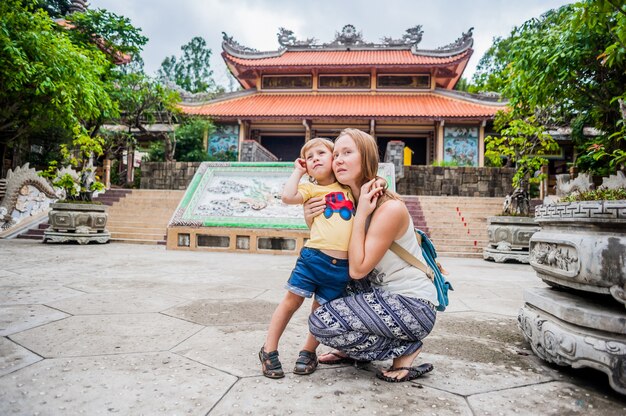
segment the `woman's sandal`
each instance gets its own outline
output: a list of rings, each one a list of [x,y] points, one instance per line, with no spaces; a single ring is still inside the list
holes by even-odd
[[[396,368],[392,367],[387,371],[393,371],[406,370],[408,373],[404,377],[398,378],[387,376],[381,371],[376,372],[376,377],[384,381],[389,382],[403,382],[410,381],[416,379],[429,372],[433,370],[433,365],[429,363],[425,363],[415,367],[400,367]]]
[[[269,352],[266,352],[263,346],[259,352],[259,358],[261,362],[262,366],[263,375],[269,378],[275,379],[282,378],[285,376],[281,363],[278,357],[279,355],[277,350]]]
[[[324,355],[331,355],[337,358],[330,360],[318,361],[322,364],[328,365],[345,364],[354,364],[352,365],[361,364],[366,364],[372,362],[365,360],[358,360],[341,354],[337,351],[331,351],[323,354]]]
[[[314,352],[304,351],[300,351],[299,356],[296,362],[293,372],[298,375],[307,375],[313,373],[316,369],[318,365],[318,360],[317,356]]]

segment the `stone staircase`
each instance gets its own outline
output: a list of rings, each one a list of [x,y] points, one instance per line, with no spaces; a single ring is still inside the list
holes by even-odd
[[[403,196],[407,204],[407,207],[414,217],[415,226],[427,232],[436,247],[438,256],[482,258],[482,249],[488,244],[487,225],[487,218],[501,213],[503,198],[477,197],[418,196]],[[422,209],[416,212],[414,199]],[[425,228],[419,226],[425,223]]]
[[[167,225],[184,194],[185,190],[161,190],[133,189],[126,197],[110,207],[107,229],[111,232],[111,242],[120,242],[144,244],[166,244]]]
[[[414,226],[425,232],[426,234],[430,236],[430,232],[418,197],[416,196],[402,196],[406,206],[413,220]]]

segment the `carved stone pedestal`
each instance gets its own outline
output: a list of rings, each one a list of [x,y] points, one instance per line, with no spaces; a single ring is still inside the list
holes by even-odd
[[[49,222],[50,226],[44,233],[44,242],[48,242],[57,243],[74,241],[80,244],[88,244],[89,242],[106,243],[110,240],[110,234],[106,228],[108,217],[105,205],[87,204],[56,203],[51,205],[52,209],[49,213]]]
[[[626,201],[587,201],[574,203],[562,203],[551,205],[543,205],[536,208],[536,221],[541,225],[541,230],[533,235],[530,242],[530,263],[540,278],[550,285],[562,286],[590,292],[610,294],[619,302],[626,304],[626,297],[624,291],[626,287]]]
[[[486,260],[493,260],[496,262],[504,262],[508,260],[512,260],[523,263],[528,263],[529,243],[530,239],[535,232],[539,230],[539,226],[535,223],[533,218],[516,216],[496,216],[488,218],[488,225],[487,229],[489,238],[489,245],[483,249],[483,258]]]
[[[565,292],[549,288],[533,288],[525,291],[524,296],[525,304],[518,314],[518,322],[524,336],[531,345],[533,351],[542,359],[556,364],[575,368],[588,367],[607,373],[611,387],[622,394],[626,394],[626,319],[622,305],[607,296]]]

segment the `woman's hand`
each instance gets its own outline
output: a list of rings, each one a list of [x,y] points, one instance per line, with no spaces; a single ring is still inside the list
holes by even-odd
[[[303,207],[305,222],[310,229],[314,218],[319,215],[323,212],[326,206],[325,201],[323,197],[315,197],[308,199],[303,205]]]
[[[365,215],[369,215],[375,210],[378,198],[383,194],[384,187],[376,183],[376,178],[370,181],[365,183],[361,188],[361,192],[358,203],[357,208],[357,213],[362,213]]]

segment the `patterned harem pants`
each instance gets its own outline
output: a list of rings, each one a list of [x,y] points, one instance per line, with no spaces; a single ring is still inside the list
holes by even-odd
[[[334,300],[321,306],[309,318],[309,331],[323,344],[338,349],[354,359],[371,361],[388,359],[410,354],[421,348],[423,339],[429,334],[435,323],[436,313],[430,306],[418,299],[390,293],[372,287],[367,283],[367,279],[362,279],[351,284],[353,295]]]

